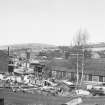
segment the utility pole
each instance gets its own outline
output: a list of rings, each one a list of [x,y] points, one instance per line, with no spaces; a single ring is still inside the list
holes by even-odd
[[[25,70],[26,68],[25,73],[27,70],[27,60],[28,62],[27,55],[27,48],[25,52],[26,54],[26,62],[25,60],[26,65],[25,65],[26,67]]]
[[[82,62],[82,70],[81,83],[82,83],[84,75],[84,49],[83,47],[83,51]]]
[[[77,86],[78,84],[79,76],[78,65],[79,67],[78,62],[78,58],[79,54],[77,53],[76,57],[77,55]]]
[[[29,69],[27,68],[30,57],[30,53],[29,49],[25,49],[26,57],[26,63],[25,61],[26,65],[25,64],[26,68],[26,71]]]
[[[76,53],[78,54],[69,54],[72,55],[76,56],[76,71],[77,79],[76,84],[78,87],[78,83],[79,81],[78,82],[79,78],[79,62],[78,64],[79,57],[80,55],[84,55],[82,54]]]

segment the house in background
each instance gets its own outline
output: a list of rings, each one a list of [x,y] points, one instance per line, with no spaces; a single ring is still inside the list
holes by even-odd
[[[99,42],[101,43],[91,44],[86,47],[89,49],[90,49],[94,52],[98,51],[102,51],[105,50],[105,42]]]

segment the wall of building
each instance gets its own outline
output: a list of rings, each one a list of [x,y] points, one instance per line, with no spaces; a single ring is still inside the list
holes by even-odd
[[[8,72],[8,55],[6,54],[2,51],[0,51],[0,73]]]
[[[61,70],[57,71],[59,70],[55,71],[57,70],[52,70],[52,73],[53,77],[54,77],[58,79],[69,79],[73,78],[71,79],[76,78],[77,73],[73,72],[59,71]],[[84,74],[83,80],[88,81],[92,81],[101,82],[105,82],[105,77],[100,75]],[[81,78],[82,74],[80,72],[79,74],[79,80],[81,80]]]

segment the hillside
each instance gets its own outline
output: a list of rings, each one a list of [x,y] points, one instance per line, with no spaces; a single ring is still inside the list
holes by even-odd
[[[36,50],[49,49],[53,49],[58,48],[56,46],[52,45],[45,44],[33,43],[29,43],[25,44],[18,44],[10,45],[0,46],[0,49],[3,50],[7,50],[9,46],[10,50],[16,50],[27,49]]]

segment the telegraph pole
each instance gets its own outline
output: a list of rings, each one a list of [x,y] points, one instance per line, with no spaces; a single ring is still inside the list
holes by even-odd
[[[29,49],[25,49],[26,57],[26,63],[25,61],[26,65],[26,72],[28,68],[28,66],[27,68],[30,57],[30,53]]]
[[[79,81],[78,82],[79,78],[79,65],[78,61],[79,59],[79,55],[83,55],[78,53],[76,54],[69,54],[72,55],[76,56],[76,71],[77,79],[76,84],[78,87],[78,83]]]
[[[79,54],[78,53],[76,54],[77,58],[77,86],[78,84],[79,76],[78,65],[78,58]]]
[[[28,62],[27,55],[27,48],[25,52],[26,54],[26,63],[25,61],[26,65],[25,65],[26,67],[25,70],[26,68],[25,73],[27,70],[27,60]]]
[[[82,62],[82,71],[81,82],[82,84],[84,73],[84,49],[83,47],[83,51]]]

